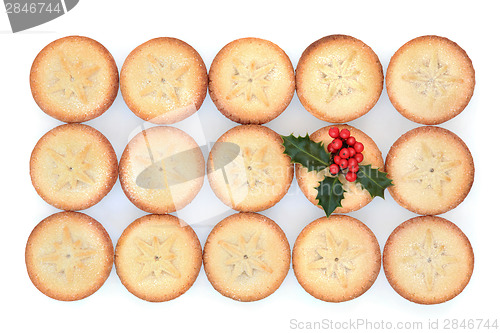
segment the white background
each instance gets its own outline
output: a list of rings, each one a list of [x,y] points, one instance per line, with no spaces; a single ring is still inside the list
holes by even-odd
[[[0,275],[1,300],[4,310],[0,316],[0,331],[33,329],[45,331],[154,331],[158,332],[208,330],[247,332],[255,330],[281,332],[294,331],[290,320],[302,322],[327,320],[342,321],[365,319],[379,325],[383,322],[418,321],[426,330],[429,320],[439,319],[442,328],[445,319],[499,319],[499,239],[500,223],[496,209],[498,205],[498,136],[499,88],[498,17],[493,2],[427,1],[323,1],[281,2],[268,0],[243,2],[231,1],[122,1],[82,0],[71,12],[55,20],[21,33],[11,34],[5,12],[0,13],[0,50],[1,174],[2,231],[0,239],[1,270]],[[180,38],[190,44],[200,53],[208,68],[219,49],[236,38],[254,36],[271,40],[284,49],[295,66],[303,50],[312,42],[326,35],[338,33],[352,35],[369,44],[378,55],[385,70],[393,53],[408,40],[421,35],[434,34],[448,37],[464,48],[472,59],[476,72],[476,89],[470,104],[459,116],[441,125],[459,135],[468,145],[474,157],[476,169],[475,183],[469,195],[461,205],[442,216],[457,224],[471,240],[476,256],[475,270],[469,285],[458,297],[442,305],[426,306],[414,304],[400,297],[389,285],[382,271],[372,288],[364,295],[347,303],[332,304],[317,300],[303,290],[291,270],[280,288],[271,296],[258,302],[242,303],[223,297],[213,289],[202,270],[196,282],[187,293],[172,301],[156,304],[140,300],[128,292],[121,284],[114,270],[99,292],[83,300],[69,303],[52,300],[38,291],[31,283],[25,270],[24,247],[30,232],[37,223],[57,210],[44,202],[35,192],[29,179],[29,159],[32,148],[44,133],[61,123],[43,113],[33,101],[29,87],[29,70],[34,57],[48,43],[63,36],[78,34],[96,39],[109,49],[120,68],[128,53],[138,45],[154,37],[169,36]],[[391,105],[384,89],[378,104],[366,115],[350,123],[366,132],[375,140],[385,157],[392,143],[402,134],[418,125],[402,117]],[[278,222],[285,232],[292,247],[301,229],[324,213],[306,200],[294,180],[289,192],[280,203],[262,213]],[[117,183],[108,196],[85,212],[105,225],[115,245],[123,229],[135,219],[145,214],[128,201]],[[126,106],[120,94],[105,115],[86,123],[101,131],[111,141],[119,158],[131,134],[143,123]],[[366,223],[374,232],[382,248],[393,228],[416,215],[398,206],[386,191],[386,201],[376,198],[370,205],[351,215]],[[233,214],[215,197],[207,182],[193,202],[178,215],[192,224],[203,245],[212,227],[224,217]],[[199,142],[213,141],[236,124],[221,116],[208,96],[198,114],[177,125],[185,130]],[[295,96],[287,111],[266,125],[281,134],[305,134],[327,125],[305,111]]]

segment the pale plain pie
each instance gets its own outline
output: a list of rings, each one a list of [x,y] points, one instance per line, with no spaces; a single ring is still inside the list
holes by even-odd
[[[82,213],[74,212],[60,212],[47,217],[34,228],[28,239],[25,252],[25,257],[28,274],[35,287],[48,296],[57,300],[68,301],[80,300],[93,294],[102,286],[110,274],[113,263],[113,244],[108,234],[102,225],[92,218]]]
[[[405,43],[391,58],[387,71],[386,80],[387,91],[390,99],[395,108],[405,117],[415,122],[428,125],[440,124],[456,116],[463,111],[469,102],[473,94],[475,83],[475,72],[471,61],[466,52],[456,43],[446,38],[437,36],[422,36]]]
[[[208,179],[211,187],[218,198],[226,205],[238,211],[252,212],[264,210],[271,207],[281,200],[288,190],[293,179],[293,167],[289,157],[285,155],[281,137],[274,131],[266,127],[258,125],[240,125],[229,130],[219,138],[209,154],[207,166]]]
[[[268,122],[281,114],[289,104],[295,92],[295,79],[292,63],[284,51],[277,45],[269,41],[257,38],[243,38],[231,42],[222,48],[212,62],[209,73],[209,93],[215,105],[224,116],[236,122],[243,124],[262,124]]]
[[[344,175],[340,174],[339,178],[343,186],[344,191],[344,198],[341,202],[342,207],[337,207],[333,213],[345,213],[354,211],[360,209],[371,202],[372,198],[369,192],[361,187],[357,182],[350,182],[346,180]],[[359,164],[364,165],[370,164],[375,169],[383,171],[384,163],[381,152],[374,141],[370,137],[360,130],[348,125],[343,124],[339,125],[335,125],[339,130],[348,129],[353,137],[364,145],[364,149],[362,153],[365,159]],[[309,201],[319,208],[317,197],[318,191],[316,188],[324,178],[329,169],[325,168],[319,172],[315,171],[310,172],[299,164],[296,164],[296,179],[301,190]],[[333,125],[321,128],[310,135],[310,139],[316,142],[322,142],[326,151],[326,148],[332,139],[329,135],[329,130]]]
[[[125,287],[133,294],[142,299],[153,302],[161,302],[173,299],[185,293],[194,283],[199,273],[202,263],[202,249],[197,236],[191,227],[177,217],[168,215],[147,215],[137,219],[126,228],[118,240],[115,253],[115,262],[117,274]]]
[[[188,44],[176,38],[162,37],[150,40],[136,47],[127,57],[122,67],[120,75],[120,88],[125,102],[132,112],[142,119],[156,124],[171,124],[184,119],[196,112],[201,106],[206,96],[208,80],[206,67],[201,57],[195,49]]]
[[[87,125],[79,124],[65,124],[52,129],[41,138],[34,147],[30,160],[30,174],[33,186],[39,195],[48,203],[59,209],[68,210],[80,210],[88,208],[96,204],[109,193],[118,178],[118,164],[115,152],[109,141],[97,130]]]
[[[361,41],[353,37],[344,35],[330,35],[316,41],[306,48],[299,60],[296,70],[296,83],[297,95],[305,109],[319,119],[334,123],[348,122],[362,116],[372,109],[380,97],[383,87],[383,70],[378,57],[370,47]]]
[[[203,256],[204,267],[207,277],[214,288],[223,295],[232,299],[245,302],[260,300],[274,293],[279,287],[288,273],[290,266],[290,248],[285,234],[275,222],[265,216],[255,213],[237,213],[226,218],[217,224],[208,236],[204,249]]]
[[[367,291],[374,283],[379,273],[381,265],[381,256],[379,244],[374,234],[367,226],[357,219],[344,215],[331,215],[333,216],[319,218],[305,227],[299,235],[294,245],[292,257],[293,269],[299,283],[309,294],[321,300],[331,302],[344,302],[358,297]]]
[[[197,143],[188,134],[176,128],[167,126],[157,126],[142,131],[132,138],[126,147],[120,160],[119,169],[120,182],[124,192],[131,202],[139,208],[149,213],[162,214],[173,212],[181,209],[191,202],[199,192],[203,184],[205,163],[202,152]]]
[[[66,122],[83,122],[98,117],[111,106],[117,95],[119,84],[118,70],[114,59],[108,50],[98,42],[88,37],[76,36],[68,36],[51,42],[39,52],[32,65],[30,75],[31,92],[35,101],[44,112],[57,119]]]
[[[421,216],[410,219],[398,226],[389,237],[385,245],[383,259],[385,273],[389,282],[398,294],[413,302],[423,304],[435,304],[447,301],[461,293],[470,280],[474,267],[474,253],[468,238],[455,224],[443,218],[435,216]]]
[[[411,130],[404,134],[393,144],[386,158],[386,170],[394,185],[388,188],[395,201],[403,207],[418,214],[427,215],[438,215],[453,209],[463,201],[471,189],[474,179],[474,165],[472,155],[464,142],[456,135],[450,131],[443,128],[431,126],[424,126]]]

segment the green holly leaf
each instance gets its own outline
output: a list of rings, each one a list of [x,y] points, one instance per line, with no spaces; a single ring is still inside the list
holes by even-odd
[[[327,217],[329,217],[337,207],[341,207],[341,202],[344,198],[344,193],[345,191],[342,184],[337,176],[334,177],[326,176],[320,183],[318,187],[314,188],[318,191],[316,198],[319,202],[318,204],[323,208]]]
[[[371,168],[371,165],[359,165],[359,170],[357,173],[357,177],[356,182],[360,183],[362,187],[368,191],[372,197],[378,196],[384,199],[384,190],[388,187],[393,185],[392,180],[387,177],[387,173],[383,172],[378,169]]]
[[[285,149],[284,153],[290,156],[292,163],[298,163],[305,167],[310,171],[318,171],[330,166],[330,154],[326,151],[322,142],[317,143],[310,139],[308,134],[304,137],[296,137],[292,135],[286,136],[281,136],[283,140],[283,145]]]

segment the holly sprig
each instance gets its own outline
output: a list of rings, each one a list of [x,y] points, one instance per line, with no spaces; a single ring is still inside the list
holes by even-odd
[[[284,153],[290,156],[293,163],[298,163],[305,167],[310,171],[319,171],[329,166],[330,164],[330,154],[326,151],[322,142],[316,142],[310,139],[308,133],[303,137],[296,137],[292,135],[288,136],[282,136],[283,142],[285,149]]]
[[[324,178],[315,189],[319,192],[316,197],[319,204],[324,210],[327,217],[331,215],[338,207],[342,207],[341,203],[344,198],[345,190],[339,176],[343,174],[347,181],[356,182],[360,184],[362,188],[367,190],[373,198],[377,196],[384,198],[384,192],[386,188],[392,185],[392,180],[388,178],[386,173],[377,168],[373,168],[370,164],[359,164],[363,159],[363,145],[355,140],[345,128],[341,132],[337,127],[332,127],[329,132],[333,140],[326,148],[322,142],[314,142],[307,134],[303,137],[291,135],[282,137],[285,155],[290,156],[292,163],[297,163],[306,168],[310,172],[314,171],[319,172],[328,168]]]

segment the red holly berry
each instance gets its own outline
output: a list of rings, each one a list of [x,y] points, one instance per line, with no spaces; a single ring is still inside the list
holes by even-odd
[[[346,128],[342,129],[344,130],[341,130],[339,134],[340,138],[345,140],[346,139],[351,136],[351,132]]]
[[[348,167],[351,168],[353,166],[357,166],[358,164],[358,163],[355,158],[350,158],[348,161]]]
[[[350,157],[350,154],[348,149],[346,148],[344,148],[340,150],[339,155],[341,158],[346,159]]]
[[[328,152],[333,153],[336,151],[336,150],[333,145],[333,142],[332,142],[328,144],[327,148]]]
[[[359,153],[356,153],[354,157],[358,163],[358,164],[362,162],[364,158],[363,154]]]
[[[351,171],[347,173],[345,177],[347,181],[352,182],[354,182],[357,178],[357,174],[353,172],[352,173]]]
[[[329,130],[329,135],[333,138],[335,139],[336,138],[339,136],[339,129],[336,127],[331,127]]]
[[[357,153],[361,153],[364,149],[364,145],[360,142],[356,142],[354,145],[354,149],[355,149]]]
[[[336,164],[331,164],[329,170],[330,168],[330,173],[333,175],[335,175],[339,173],[340,169],[338,165]]]
[[[339,134],[340,137],[345,140],[346,139],[350,137],[350,131],[347,129],[342,129]]]
[[[351,136],[347,138],[346,141],[347,145],[352,146],[354,146],[355,142],[356,144],[356,139],[352,136]]]
[[[344,169],[348,167],[348,163],[346,159],[341,159],[339,163],[340,168]]]
[[[335,164],[339,164],[341,160],[341,157],[339,155],[335,155],[333,159],[333,160]]]
[[[353,157],[356,153],[355,149],[351,147],[346,148],[348,149],[350,156],[351,157]]]
[[[342,146],[342,142],[341,140],[337,138],[338,139],[333,140],[332,143],[333,148],[336,150],[340,149]]]
[[[349,170],[352,172],[357,173],[359,170],[359,166],[357,163],[356,165],[350,166],[349,165]]]

